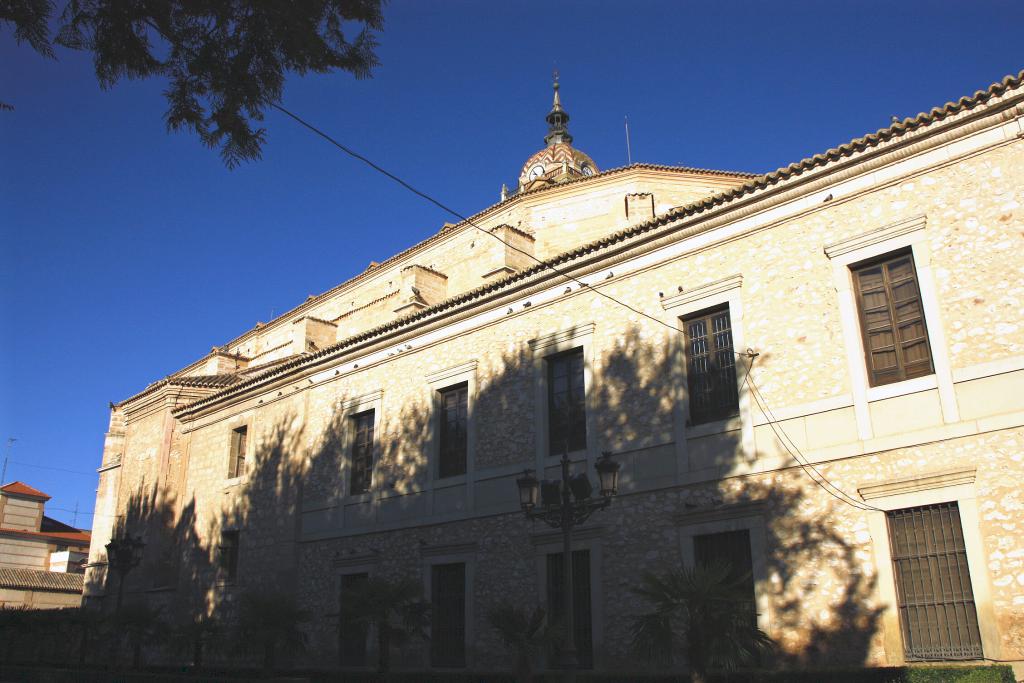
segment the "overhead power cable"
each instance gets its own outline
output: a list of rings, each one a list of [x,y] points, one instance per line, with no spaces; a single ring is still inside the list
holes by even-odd
[[[362,162],[400,185],[404,188],[513,250],[522,254],[538,264],[634,313],[650,320],[676,333],[680,330],[658,318],[638,309],[603,291],[511,244],[492,232],[485,230],[471,219],[428,194],[416,188],[398,176],[386,170],[365,156],[353,150],[319,128],[279,104],[271,103],[271,107],[276,109],[348,155]],[[764,398],[757,389],[750,375],[754,360],[759,355],[749,350],[744,352],[732,351],[735,355],[750,358],[744,380],[776,436],[807,476],[830,495],[841,502],[863,511],[881,511],[880,509],[849,495],[836,486],[806,459],[778,422]]]

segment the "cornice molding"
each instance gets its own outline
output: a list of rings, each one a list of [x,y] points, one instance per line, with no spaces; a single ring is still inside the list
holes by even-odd
[[[667,311],[734,289],[741,289],[743,279],[741,273],[718,280],[684,291],[676,295],[661,299],[663,309]]]
[[[933,489],[974,483],[976,476],[976,467],[948,470],[891,480],[881,484],[864,486],[857,489],[863,500],[869,500]]]
[[[710,509],[697,508],[691,511],[676,512],[672,517],[674,522],[678,526],[688,526],[706,523],[749,517],[764,517],[767,510],[767,505],[765,501],[756,501],[739,503],[726,504]]]
[[[824,253],[830,260],[848,253],[883,242],[896,237],[926,228],[926,215],[917,215],[871,231],[866,232],[824,247]]]

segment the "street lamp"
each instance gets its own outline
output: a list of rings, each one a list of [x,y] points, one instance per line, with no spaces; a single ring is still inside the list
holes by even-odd
[[[140,564],[145,543],[140,536],[135,538],[128,534],[123,537],[112,539],[106,546],[108,561],[108,565],[118,573],[119,581],[116,605],[116,609],[119,613],[122,603],[124,582],[126,576],[132,569]]]
[[[593,512],[609,507],[613,496],[617,495],[619,463],[612,459],[610,452],[604,452],[595,465],[599,480],[599,498],[593,498],[591,482],[585,473],[569,476],[570,463],[567,444],[561,459],[561,480],[539,481],[528,468],[517,480],[521,507],[527,518],[541,520],[553,528],[560,528],[563,533],[563,590],[566,608],[566,624],[565,645],[561,653],[567,681],[574,681],[577,662],[574,634],[574,605],[572,556],[571,551],[572,529],[587,520]]]

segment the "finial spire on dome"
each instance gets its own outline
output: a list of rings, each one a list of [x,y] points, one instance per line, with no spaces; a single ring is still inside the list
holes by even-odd
[[[569,116],[562,107],[559,92],[559,75],[556,68],[553,73],[553,89],[554,91],[552,108],[546,117],[549,127],[549,131],[544,140],[547,145],[559,143],[571,144],[573,139],[567,128]]]

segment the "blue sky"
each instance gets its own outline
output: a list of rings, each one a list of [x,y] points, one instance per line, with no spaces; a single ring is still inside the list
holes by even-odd
[[[0,98],[17,108],[0,114],[0,447],[16,436],[6,480],[21,479],[53,495],[48,513],[70,523],[74,506],[91,511],[110,401],[119,401],[263,321],[437,231],[451,217],[341,154],[278,113],[269,112],[264,160],[230,171],[192,136],[165,132],[160,81],[125,82],[101,92],[87,55],[58,48],[58,61],[46,61],[0,30]],[[534,2],[496,3],[395,0],[388,5],[375,77],[360,82],[343,73],[289,80],[284,105],[466,215],[496,202],[502,182],[514,186],[522,161],[543,145],[552,67],[557,66],[576,144],[606,169],[626,161],[623,117],[629,115],[634,161],[758,172],[769,171],[886,126],[892,115],[909,116],[970,93],[1024,67],[1020,36],[1024,2],[899,2]]]

